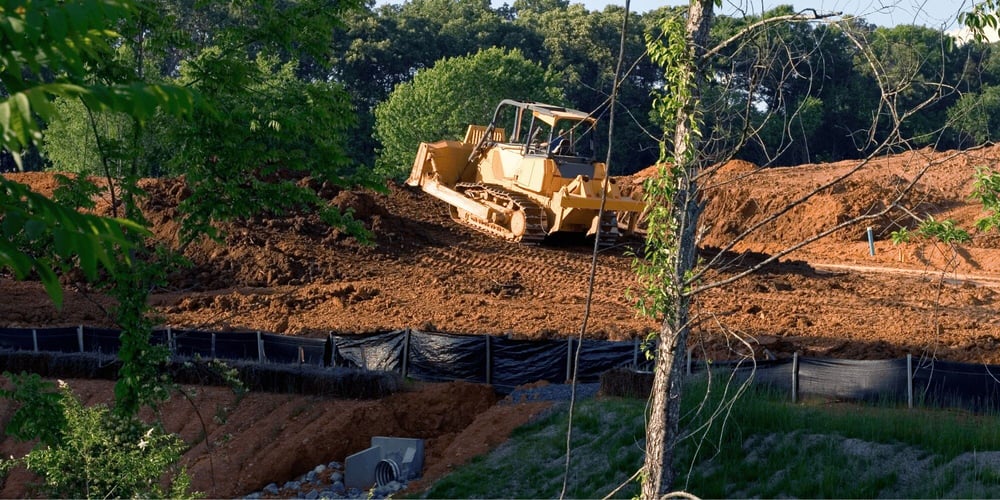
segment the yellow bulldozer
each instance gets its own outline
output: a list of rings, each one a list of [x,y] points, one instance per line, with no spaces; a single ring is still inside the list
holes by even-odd
[[[541,103],[503,100],[497,107],[492,120],[488,125],[470,125],[462,142],[448,140],[420,144],[407,185],[416,186],[448,204],[451,217],[457,222],[488,234],[514,242],[538,243],[550,234],[561,232],[594,234],[599,231],[601,240],[608,244],[619,237],[619,214],[643,212],[644,202],[622,196],[613,179],[609,178],[606,165],[596,160],[594,142],[596,119],[581,111]],[[599,217],[603,189],[607,190],[604,220]],[[639,217],[631,216],[623,219],[635,221]]]

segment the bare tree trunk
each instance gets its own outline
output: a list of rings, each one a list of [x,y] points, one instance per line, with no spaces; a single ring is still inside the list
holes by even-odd
[[[664,319],[659,332],[660,342],[656,354],[651,410],[646,430],[646,452],[641,497],[647,499],[658,498],[669,492],[675,478],[674,463],[674,450],[678,437],[679,428],[682,366],[687,347],[690,298],[685,292],[687,274],[694,267],[696,252],[696,230],[701,211],[695,179],[699,169],[698,155],[688,149],[696,146],[696,138],[691,127],[700,103],[699,78],[695,76],[690,101],[683,104],[678,112],[674,143],[674,157],[679,163],[678,188],[673,200],[674,212],[677,222],[677,253],[672,272],[675,284],[673,308]],[[699,74],[697,64],[704,52],[713,18],[713,0],[691,0],[686,28],[687,42],[693,52],[692,67],[684,69],[694,76]]]

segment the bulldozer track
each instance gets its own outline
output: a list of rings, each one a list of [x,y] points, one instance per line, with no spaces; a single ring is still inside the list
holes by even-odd
[[[420,267],[438,275],[453,277],[452,279],[486,283],[489,279],[504,279],[516,273],[520,282],[531,296],[549,296],[549,300],[563,304],[579,304],[583,302],[588,281],[589,267],[582,253],[544,247],[514,247],[501,260],[491,253],[487,254],[472,246],[463,248],[447,247],[427,249],[419,259]],[[613,259],[604,259],[597,269],[597,280],[602,288],[616,291],[609,294],[598,294],[593,297],[593,304],[600,304],[630,317],[631,303],[625,296],[625,290],[635,285],[635,279],[627,260],[617,257]]]
[[[544,209],[526,196],[496,186],[478,183],[460,183],[456,185],[456,190],[473,199],[478,199],[472,194],[477,194],[482,198],[488,198],[491,202],[508,206],[512,204],[516,209],[524,214],[525,222],[524,232],[520,235],[514,233],[511,228],[475,217],[470,214],[459,215],[454,207],[450,211],[453,219],[457,222],[482,232],[511,241],[526,244],[539,244],[547,235],[546,229],[547,225],[546,216]]]
[[[598,244],[601,249],[611,248],[617,244],[621,234],[618,227],[618,222],[617,213],[606,209],[601,219],[599,229],[599,239]]]

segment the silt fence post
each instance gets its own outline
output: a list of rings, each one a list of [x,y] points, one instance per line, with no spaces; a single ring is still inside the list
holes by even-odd
[[[797,403],[798,397],[798,386],[799,356],[797,351],[793,353],[792,370],[792,387],[791,391],[792,393],[792,400],[793,404]]]
[[[408,365],[409,355],[411,336],[411,328],[407,327],[405,330],[404,338],[402,366],[402,375],[404,378],[408,376]]]
[[[486,338],[485,373],[485,383],[489,385],[492,383],[492,355],[491,351],[492,335],[486,335],[485,338]]]
[[[913,381],[912,358],[912,354],[907,354],[907,394],[908,408],[913,409]]]

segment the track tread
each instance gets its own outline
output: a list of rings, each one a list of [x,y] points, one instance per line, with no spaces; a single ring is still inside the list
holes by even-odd
[[[526,224],[525,233],[519,237],[508,228],[495,223],[475,218],[465,218],[456,216],[454,211],[451,211],[453,220],[481,232],[515,242],[526,244],[539,244],[547,235],[547,216],[542,207],[525,195],[508,190],[494,185],[479,183],[458,183],[455,189],[465,194],[478,190],[486,193],[498,199],[508,199],[521,211],[525,214]]]

